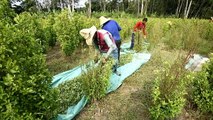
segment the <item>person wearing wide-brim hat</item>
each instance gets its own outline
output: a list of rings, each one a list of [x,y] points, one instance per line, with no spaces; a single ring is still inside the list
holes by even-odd
[[[113,39],[114,38],[116,45],[118,49],[118,59],[120,59],[120,51],[121,39],[120,34],[119,32],[121,31],[121,27],[119,25],[115,20],[111,20],[110,18],[107,18],[103,16],[102,15],[99,19],[100,21],[100,25],[102,29],[109,31],[112,35]]]
[[[113,66],[113,72],[120,76],[121,74],[117,71],[118,61],[118,54],[116,45],[114,39],[112,37],[111,33],[110,33],[107,31],[102,29],[100,30],[96,30],[98,29],[94,26],[90,27],[92,28],[87,28],[80,30],[80,34],[86,41],[87,45],[94,45],[97,51],[101,53],[103,55],[102,62],[105,63],[107,61],[108,57],[112,57],[115,61],[115,64]]]

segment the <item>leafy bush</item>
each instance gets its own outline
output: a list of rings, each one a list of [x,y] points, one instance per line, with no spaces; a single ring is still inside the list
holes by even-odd
[[[184,73],[183,67],[176,63],[172,65],[166,64],[166,68],[165,66],[159,73],[159,76],[155,79],[154,84],[152,87],[151,96],[151,105],[149,109],[152,119],[170,119],[176,117],[181,111],[185,103],[185,99],[184,96],[186,93],[186,89],[184,81],[186,80],[185,71]]]
[[[53,27],[56,32],[57,37],[57,41],[58,39],[62,48],[62,50],[65,54],[66,55],[71,55],[75,49],[78,45],[80,41],[78,36],[79,36],[79,31],[76,31],[75,22],[73,22],[71,17],[73,16],[70,16],[68,11],[66,10],[63,11],[55,17],[55,25],[54,23]]]
[[[113,61],[111,60],[110,60],[105,64],[100,64],[96,67],[93,67],[88,70],[83,76],[82,83],[82,87],[85,94],[89,99],[94,100],[102,98],[106,94],[108,86],[109,86],[109,79],[112,72],[112,65]]]
[[[30,32],[32,32],[32,36],[42,47],[42,52],[46,52],[46,50],[48,46],[48,41],[45,35],[45,32],[43,28],[42,30],[42,26],[40,22],[39,23],[40,19],[39,15],[35,14],[31,15],[30,13],[26,12],[25,12],[21,14],[17,16],[16,16],[15,20],[16,24],[16,27],[20,29],[21,30],[25,29],[29,31]]]
[[[58,92],[59,90],[59,95],[57,96],[55,100],[55,104],[58,104],[56,109],[53,110],[52,118],[53,117],[57,117],[55,116],[59,113],[64,113],[67,109],[70,106],[74,105],[78,102],[79,102],[81,98],[85,95],[87,96],[87,98],[94,100],[102,98],[104,96],[105,96],[109,83],[109,78],[111,74],[112,61],[110,59],[110,61],[103,65],[104,64],[101,64],[97,66],[92,62],[84,65],[82,66],[82,70],[85,72],[80,76],[78,77],[59,85],[57,88]]]
[[[10,5],[8,0],[1,0],[0,3],[0,18],[1,22],[5,22],[5,24],[8,23],[12,23],[13,22],[13,18],[14,18],[16,14],[15,13],[10,7],[9,5]]]
[[[213,80],[213,55],[211,55],[210,62],[206,64],[203,68],[201,72],[197,73],[198,74],[194,77],[193,84],[193,99],[194,101],[197,105],[199,109],[203,112],[213,112]]]
[[[59,91],[59,95],[56,100],[56,103],[60,104],[59,105],[59,107],[54,110],[55,112],[53,113],[62,113],[66,111],[68,107],[73,105],[80,101],[80,100],[83,96],[84,95],[82,87],[82,76],[76,78],[72,80],[71,80],[59,85],[57,88]]]
[[[164,38],[163,36],[164,43],[166,43],[170,49],[175,49],[194,50],[198,52],[198,53],[207,54],[213,49],[212,45],[213,43],[212,38],[212,34],[209,34],[213,32],[212,25],[207,22],[208,21],[203,22],[202,20],[190,19],[192,20],[173,20],[172,18],[172,23],[171,25],[167,24],[163,24]]]
[[[23,28],[11,26],[7,24],[2,26],[0,26],[0,71],[0,115],[1,119],[33,119],[39,118],[48,119],[48,112],[55,108],[54,101],[55,95],[57,95],[57,92],[49,86],[51,82],[51,76],[47,68],[46,69],[45,61],[44,57],[42,53],[41,45],[36,42],[34,35],[34,31],[32,31],[26,27],[21,27]]]
[[[48,16],[44,18],[40,18],[38,19],[40,24],[41,24],[42,28],[41,28],[45,37],[45,39],[47,46],[51,46],[51,47],[55,46],[56,42],[56,33],[53,28],[53,24],[55,23],[54,18],[54,14],[49,14]]]

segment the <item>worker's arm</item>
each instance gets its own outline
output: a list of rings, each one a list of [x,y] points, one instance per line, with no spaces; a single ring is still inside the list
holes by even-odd
[[[105,55],[106,60],[108,57],[112,52],[114,50],[117,48],[115,42],[114,44],[109,36],[109,34],[105,34],[104,37],[104,39],[109,48],[109,51],[108,49],[106,56]]]

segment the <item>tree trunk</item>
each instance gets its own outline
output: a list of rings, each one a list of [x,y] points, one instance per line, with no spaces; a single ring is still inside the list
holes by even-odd
[[[184,17],[185,19],[186,15],[188,7],[188,0],[186,0],[186,2],[184,12]]]
[[[71,1],[67,0],[66,5],[67,3],[68,12],[71,13],[71,9],[70,2]]]
[[[72,0],[72,12],[76,11],[74,9],[74,4],[75,6],[74,1],[75,0]]]
[[[144,10],[144,0],[142,0],[141,5],[141,16],[143,16]]]
[[[107,1],[103,0],[103,10],[105,13],[106,9],[106,2]]]
[[[145,0],[144,10],[144,14],[146,17],[147,13],[148,5],[148,0]]]
[[[137,11],[137,17],[139,17],[140,9],[140,0],[138,0],[137,8],[138,6]]]
[[[63,4],[62,0],[60,0],[60,6],[63,11],[64,7],[63,9]]]
[[[178,17],[180,17],[180,15],[184,1],[185,0],[181,0],[181,4],[179,9],[178,12]]]
[[[178,4],[176,10],[175,16],[178,17],[179,15],[178,14],[178,10],[179,12],[181,0],[178,0]]]
[[[89,5],[88,8],[88,16],[90,19],[91,15],[91,0],[88,0]]]
[[[188,18],[188,15],[191,7],[192,1],[193,0],[190,0],[190,2],[188,6],[188,10],[187,10],[185,18]]]

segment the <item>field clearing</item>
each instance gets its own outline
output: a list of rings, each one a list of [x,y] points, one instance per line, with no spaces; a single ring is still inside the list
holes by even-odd
[[[146,85],[147,82],[154,80],[155,76],[154,71],[158,70],[162,67],[162,63],[166,61],[173,63],[177,58],[179,54],[184,54],[185,56],[186,52],[177,50],[171,50],[167,49],[163,43],[159,43],[154,49],[150,51],[151,55],[151,59],[138,70],[124,81],[122,85],[115,91],[111,93],[106,95],[105,97],[100,100],[93,103],[89,103],[74,119],[79,120],[88,120],[92,119],[96,120],[127,119],[127,120],[138,119],[149,120],[149,113],[146,106],[143,102],[146,98],[145,99],[146,93],[146,89],[150,89]],[[47,61],[49,68],[53,74],[67,70],[72,68],[85,62],[89,60],[89,58],[87,54],[81,51],[76,52],[75,57],[67,57],[63,56],[60,52],[59,47],[55,46],[54,49],[50,50],[47,56]],[[185,112],[178,120],[189,118],[194,118]],[[89,50],[89,48],[85,48],[85,51]],[[81,58],[81,61],[77,60]]]

